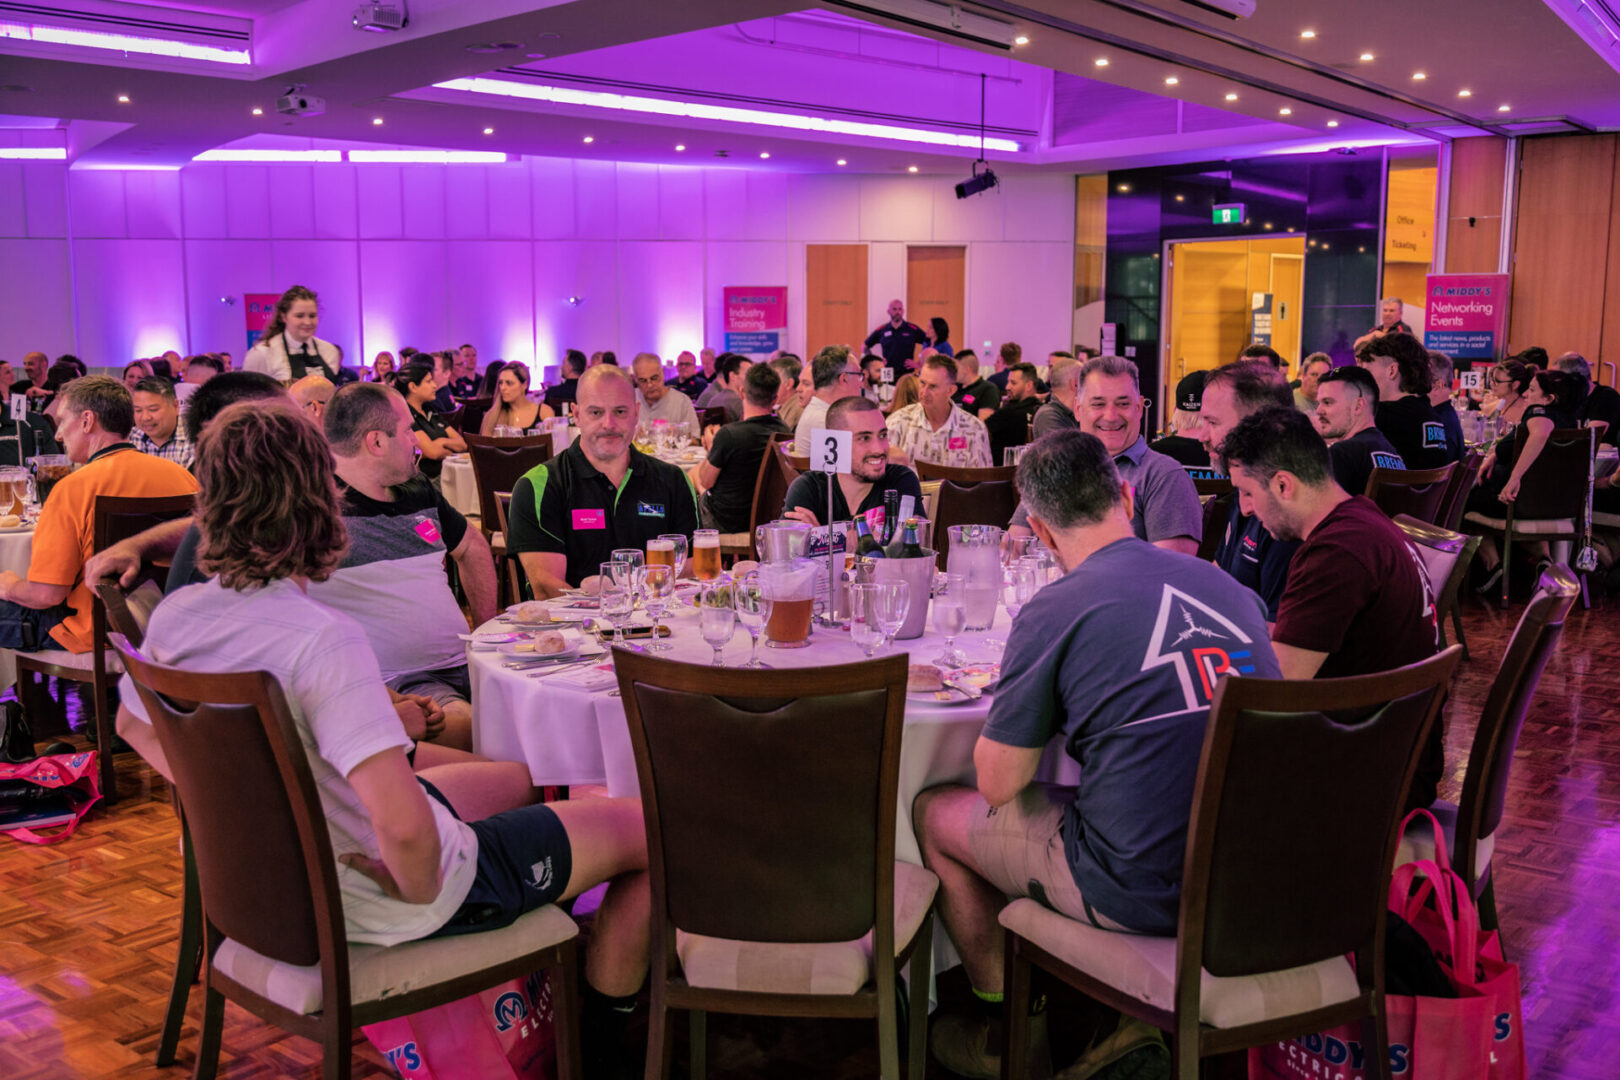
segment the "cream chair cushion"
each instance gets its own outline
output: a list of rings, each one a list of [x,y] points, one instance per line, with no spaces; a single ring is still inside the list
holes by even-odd
[[[1066,917],[1030,899],[1016,899],[1000,913],[1002,926],[1076,969],[1124,993],[1165,1011],[1173,1011],[1177,940],[1101,930]],[[1351,1000],[1361,995],[1353,970],[1347,958],[1335,958],[1310,965],[1252,976],[1218,977],[1202,973],[1200,1021],[1217,1028],[1237,1027]]]
[[[1395,863],[1397,867],[1410,862],[1430,860],[1436,855],[1431,823],[1428,818],[1420,816],[1413,820],[1399,842]],[[1455,866],[1456,856],[1454,845],[1458,808],[1456,804],[1440,800],[1427,808],[1439,822],[1447,843],[1448,855]],[[1493,834],[1478,839],[1476,843],[1476,881],[1482,878],[1489,867],[1494,850],[1495,839]]]
[[[857,992],[872,979],[873,933],[856,940],[836,943],[794,943],[754,942],[709,937],[677,931],[677,952],[687,983],[693,987],[761,993],[849,995]],[[897,951],[905,949],[918,932],[933,904],[939,881],[932,872],[910,863],[895,863],[895,943]]]
[[[1573,519],[1515,519],[1513,526],[1515,535],[1564,534],[1575,532],[1576,525]],[[1490,517],[1478,512],[1471,512],[1464,515],[1464,521],[1482,525],[1500,531],[1506,528],[1506,517]]]

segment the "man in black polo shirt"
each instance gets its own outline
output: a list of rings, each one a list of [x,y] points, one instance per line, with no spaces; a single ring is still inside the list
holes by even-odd
[[[889,321],[878,327],[865,339],[864,347],[868,352],[878,345],[887,366],[893,371],[896,380],[912,367],[908,362],[913,360],[917,350],[928,345],[927,335],[921,328],[904,320],[904,304],[900,299],[893,299],[888,307]]]
[[[545,391],[544,400],[560,416],[566,412],[564,405],[572,406],[576,401],[577,386],[580,378],[586,369],[587,362],[584,353],[575,349],[567,349],[559,369],[563,380],[558,385],[550,387]]]
[[[1357,353],[1357,364],[1371,373],[1378,384],[1379,398],[1375,422],[1401,456],[1408,469],[1438,469],[1454,460],[1448,447],[1444,425],[1428,399],[1433,377],[1427,350],[1409,333],[1387,333]]]
[[[749,368],[744,378],[742,419],[722,427],[716,432],[706,460],[695,467],[693,476],[702,494],[702,505],[704,521],[723,533],[740,533],[750,529],[754,493],[761,463],[774,435],[792,435],[791,429],[771,411],[782,382],[773,364],[755,364]]]
[[[1363,494],[1373,468],[1406,469],[1406,463],[1387,437],[1374,424],[1374,411],[1377,406],[1378,386],[1372,375],[1361,367],[1342,366],[1334,369],[1322,378],[1318,387],[1318,406],[1312,417],[1315,426],[1328,445],[1335,481],[1348,493]]]
[[[633,449],[632,442],[638,416],[635,388],[625,371],[604,363],[590,369],[579,379],[575,411],[581,435],[563,454],[527,472],[513,488],[507,548],[519,556],[537,598],[549,598],[595,574],[616,548],[645,548],[647,541],[667,532],[690,536],[698,526],[696,496],[683,471]]]
[[[855,513],[865,515],[884,506],[884,495],[891,490],[911,499],[914,511],[920,512],[923,502],[918,475],[906,466],[888,462],[889,433],[880,407],[864,396],[850,395],[839,399],[829,407],[823,427],[829,430],[849,430],[852,434],[852,473],[838,475],[834,492],[833,521],[850,521]],[[815,525],[825,525],[828,495],[827,474],[814,471],[801,474],[790,486],[785,499],[783,517]],[[880,514],[869,517],[868,524],[880,533],[884,525]]]
[[[1620,445],[1620,395],[1613,387],[1594,383],[1588,361],[1578,352],[1566,352],[1551,362],[1551,369],[1582,378],[1590,389],[1581,407],[1578,418],[1584,425],[1596,426],[1601,424],[1603,429],[1598,437],[1598,441],[1611,445]]]

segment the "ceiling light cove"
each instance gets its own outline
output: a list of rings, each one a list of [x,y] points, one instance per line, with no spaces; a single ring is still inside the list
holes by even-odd
[[[835,135],[879,139],[978,150],[980,135],[890,124],[875,123],[757,109],[577,89],[472,76],[434,84],[437,89],[498,96],[577,107],[744,124]],[[1013,139],[990,137],[983,140],[984,149],[1008,153],[1020,152],[1024,145]]]
[[[185,41],[73,29],[64,27],[0,21],[0,38],[46,45],[94,49],[224,64],[247,65],[251,63],[251,54],[246,48],[234,49]]]
[[[65,161],[67,157],[66,148],[0,148],[0,160],[61,161]]]

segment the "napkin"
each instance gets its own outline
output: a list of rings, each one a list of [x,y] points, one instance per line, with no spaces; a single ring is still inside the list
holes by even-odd
[[[617,678],[611,663],[602,664],[583,667],[567,675],[559,675],[546,681],[552,685],[561,685],[574,689],[592,692],[615,688],[617,684]]]

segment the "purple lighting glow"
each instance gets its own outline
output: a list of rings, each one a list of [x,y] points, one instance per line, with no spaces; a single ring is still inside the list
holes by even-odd
[[[175,40],[71,29],[53,26],[0,23],[0,38],[50,45],[97,49],[227,64],[246,65],[251,63],[250,51]]]
[[[845,136],[881,139],[956,148],[978,149],[980,136],[896,125],[861,122],[771,111],[576,89],[496,79],[476,77],[455,79],[435,84],[438,89],[501,96],[563,105],[754,125]],[[1013,154],[1022,150],[1020,142],[992,136],[983,140],[984,148]]]

